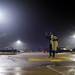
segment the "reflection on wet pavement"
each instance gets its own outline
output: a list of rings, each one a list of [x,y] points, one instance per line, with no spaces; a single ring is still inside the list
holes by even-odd
[[[7,56],[1,55],[0,58],[0,75],[51,75],[49,74],[54,75],[75,75],[75,61],[71,61],[69,62],[70,61],[62,62],[47,62],[49,61],[43,62],[38,62],[40,61],[34,62],[28,61],[28,59],[35,57],[35,58],[39,57],[40,59],[42,56],[43,60],[45,58],[46,60],[47,55],[46,55],[42,53],[39,54],[39,53],[34,54],[36,53],[28,53],[26,54],[25,52],[24,54],[14,55],[13,56],[11,55],[9,56],[8,54]],[[75,57],[75,56],[72,56],[72,58]]]
[[[52,65],[47,65],[47,69],[48,67],[49,69],[54,71],[60,74],[61,75],[75,75],[75,62],[63,62],[59,63],[55,63]]]
[[[50,73],[53,75],[58,75],[60,74],[55,74],[55,72],[49,70],[45,67],[41,67],[40,69],[40,67],[36,68],[30,68],[32,69],[28,68],[30,69],[24,69],[23,67],[23,69],[19,67],[13,68],[15,69],[11,68],[2,68],[4,67],[0,68],[0,75],[50,75]]]
[[[28,60],[19,58],[17,59],[16,57],[12,56],[5,55],[1,55],[0,58],[0,75],[25,75],[25,71],[26,72],[24,68],[25,66],[25,69],[28,65],[29,66],[27,61]]]
[[[0,75],[50,75],[50,72],[52,75],[58,75],[58,74],[56,74],[55,72],[51,71],[45,67],[42,67],[43,66],[39,67],[40,66],[40,64],[46,63],[45,62],[37,62],[36,64],[35,62],[30,62],[26,59],[31,58],[31,56],[33,56],[34,57],[34,55],[30,55],[30,54],[24,55],[22,54],[22,55],[16,55],[16,56],[13,56],[11,55],[9,56],[7,55],[7,56],[3,55],[0,56]],[[38,54],[37,55],[35,54],[35,56],[37,57],[37,56],[40,56]],[[33,53],[34,54],[34,53]],[[41,55],[41,54],[40,54]],[[29,55],[30,55],[30,56]]]
[[[66,75],[75,75],[75,69],[71,68],[72,69],[69,69]]]
[[[22,75],[23,71],[20,67],[10,68],[4,67],[0,67],[0,75]],[[22,72],[22,73],[21,74],[21,72]]]

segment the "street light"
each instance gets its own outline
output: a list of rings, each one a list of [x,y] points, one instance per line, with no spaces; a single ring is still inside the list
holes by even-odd
[[[16,43],[17,44],[22,44],[22,41],[21,40],[17,40]]]
[[[14,44],[14,46],[15,48],[20,50],[24,48],[24,44],[21,40],[17,40]]]
[[[24,42],[20,40],[16,40],[18,41],[14,41],[11,45],[12,48],[19,50],[22,52],[23,50],[27,48],[27,44]]]

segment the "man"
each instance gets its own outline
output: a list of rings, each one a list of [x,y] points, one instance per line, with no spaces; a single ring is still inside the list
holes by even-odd
[[[58,40],[57,36],[56,36],[51,33],[47,36],[49,36],[49,57],[52,57],[50,56],[55,57],[56,50],[58,49]]]

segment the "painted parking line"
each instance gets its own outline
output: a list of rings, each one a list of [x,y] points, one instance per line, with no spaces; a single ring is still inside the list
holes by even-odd
[[[29,61],[34,62],[57,62],[68,61],[70,59],[66,58],[52,58],[54,59],[50,58],[30,58]]]
[[[46,67],[51,70],[59,74],[64,75],[64,73],[57,70],[51,67],[49,66],[51,65],[47,65]]]

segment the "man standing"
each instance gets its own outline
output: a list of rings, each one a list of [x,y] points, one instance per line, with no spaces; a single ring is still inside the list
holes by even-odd
[[[58,49],[58,40],[57,36],[53,35],[55,34],[49,33],[48,38],[49,36],[49,57],[52,57],[50,56],[55,57],[56,50]]]

